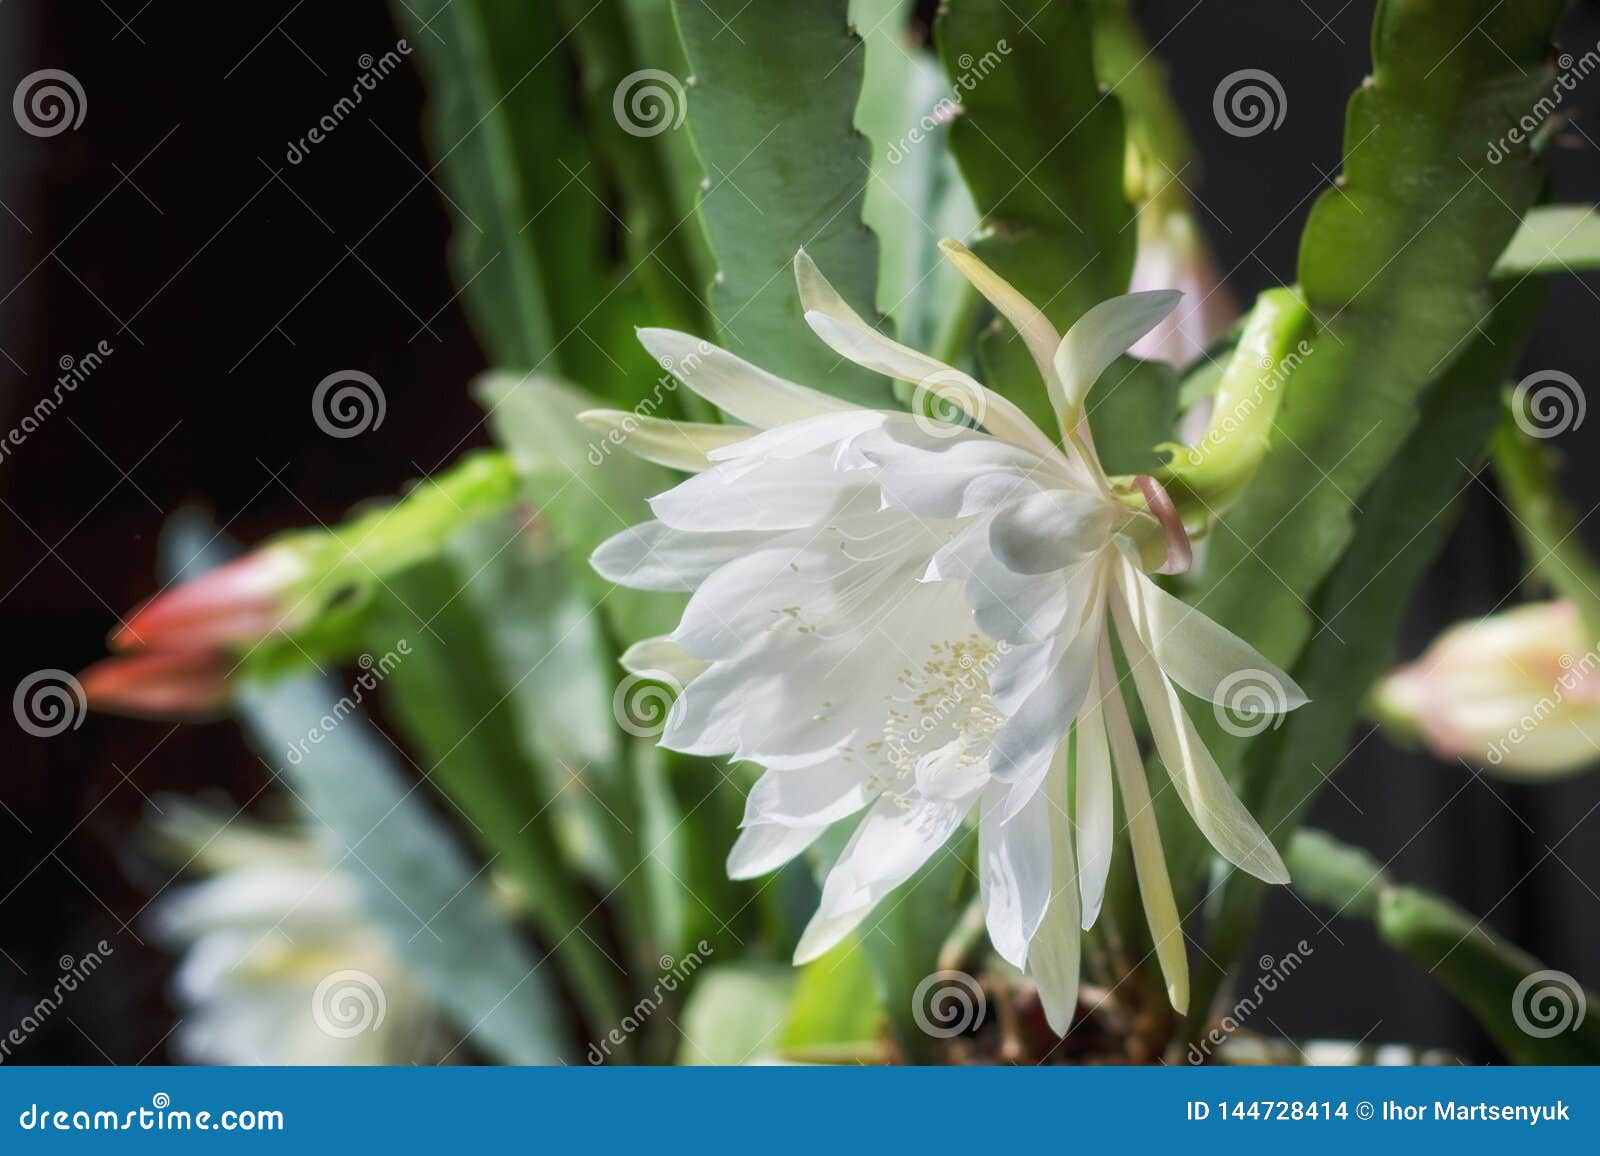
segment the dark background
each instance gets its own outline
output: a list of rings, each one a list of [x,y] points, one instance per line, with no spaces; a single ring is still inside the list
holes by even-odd
[[[157,529],[181,503],[202,501],[246,543],[287,526],[331,519],[486,440],[465,385],[482,364],[444,266],[447,223],[419,140],[420,82],[408,64],[298,166],[285,152],[397,36],[381,0],[205,6],[159,0],[14,0],[0,5],[0,96],[37,68],[65,68],[85,85],[89,115],[78,130],[39,140],[0,120],[0,426],[9,429],[54,385],[58,362],[108,342],[115,351],[46,424],[0,462],[0,691],[43,667],[77,670],[102,655],[107,628],[153,586]],[[11,1062],[160,1063],[174,1016],[162,994],[170,959],[140,940],[142,909],[170,872],[125,849],[150,794],[218,787],[243,802],[270,778],[230,724],[178,727],[91,715],[80,728],[44,740],[0,723],[0,1033],[18,1021],[56,979],[58,956],[80,957],[105,937],[117,960],[19,1049]],[[1294,277],[1297,238],[1312,199],[1338,171],[1344,100],[1367,72],[1370,0],[1167,0],[1140,5],[1148,33],[1169,61],[1205,167],[1185,175],[1238,299]],[[1553,966],[1600,986],[1600,819],[1600,774],[1541,788],[1504,785],[1361,735],[1312,820],[1373,851],[1398,878],[1439,889]],[[1303,935],[1316,951],[1250,1026],[1289,1035],[1418,1043],[1491,1060],[1492,1048],[1444,991],[1349,920],[1325,929],[1291,896],[1273,898],[1259,953],[1278,955]],[[1409,658],[1448,622],[1492,608],[1517,589],[1523,566],[1487,480],[1467,491],[1462,523],[1415,604],[1398,649]],[[1561,369],[1586,382],[1598,374],[1596,281],[1560,279],[1523,369]],[[1224,134],[1211,119],[1211,94],[1222,76],[1246,66],[1271,70],[1286,88],[1288,113],[1280,130],[1245,140]],[[313,423],[308,398],[317,381],[340,369],[363,369],[384,385],[386,421],[354,442],[326,438]],[[1600,86],[1590,77],[1551,164],[1557,200],[1600,201]],[[1595,422],[1564,435],[1569,490],[1582,513],[1600,503]],[[1600,40],[1600,12],[1583,3],[1569,22],[1563,44],[1580,55]]]

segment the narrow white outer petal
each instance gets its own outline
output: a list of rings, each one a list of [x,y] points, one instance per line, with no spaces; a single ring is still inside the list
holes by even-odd
[[[774,824],[759,824],[742,830],[727,859],[727,870],[730,880],[751,879],[777,869],[804,851],[826,831],[827,827],[797,828]]]
[[[668,636],[657,636],[637,641],[620,656],[619,662],[624,669],[633,674],[664,673],[682,687],[706,670],[709,664],[689,654]]]
[[[669,592],[691,591],[722,566],[746,554],[769,537],[759,532],[697,533],[675,530],[656,519],[636,524],[604,541],[591,555],[590,564],[605,580],[636,589]]]
[[[1310,700],[1292,678],[1243,640],[1164,590],[1141,572],[1128,567],[1143,614],[1135,621],[1146,647],[1152,651],[1160,668],[1175,684],[1196,696],[1225,706],[1227,685],[1241,674],[1259,675],[1282,693],[1269,696],[1286,710],[1296,709]]]
[[[1072,824],[1068,811],[1067,769],[1063,760],[1052,772],[1046,790],[1041,792],[1048,813],[1051,854],[1051,898],[1029,948],[1028,971],[1036,984],[1050,1028],[1060,1036],[1066,1036],[1077,1009],[1081,955],[1079,885],[1072,835]]]
[[[923,800],[913,794],[905,797],[883,796],[865,815],[825,881],[818,910],[802,934],[793,962],[799,966],[826,953],[859,925],[886,894],[909,879],[944,844],[970,810],[975,796],[956,802]]]
[[[1044,380],[1054,409],[1059,416],[1065,411],[1063,389],[1054,369],[1054,357],[1061,338],[1046,316],[1009,283],[963,245],[950,239],[940,241],[940,248],[963,276],[1015,327],[1035,361]]]
[[[1078,853],[1077,864],[1082,906],[1081,925],[1085,931],[1094,925],[1102,906],[1112,857],[1114,838],[1113,772],[1101,698],[1103,692],[1097,670],[1077,723],[1074,754],[1076,779],[1074,813]]]
[[[1201,741],[1170,684],[1134,627],[1126,602],[1131,596],[1125,574],[1111,600],[1121,642],[1161,760],[1183,805],[1220,855],[1268,884],[1288,883],[1290,877],[1274,845],[1223,777],[1212,756]]]
[[[690,423],[646,416],[625,411],[598,409],[585,411],[577,415],[580,423],[604,437],[616,447],[644,460],[676,469],[698,473],[712,465],[707,453],[745,440],[756,432],[751,427],[729,424]]]
[[[921,387],[962,410],[998,437],[1049,458],[1056,454],[1054,445],[1012,401],[989,389],[964,372],[891,339],[867,324],[842,298],[802,249],[795,257],[796,278],[807,324],[835,352],[870,370]]]
[[[646,328],[638,330],[639,341],[654,358],[689,388],[726,413],[751,426],[769,428],[820,414],[859,408],[849,403],[774,375],[693,335],[666,329]]]
[[[1002,818],[1008,793],[1004,784],[992,783],[985,792],[979,827],[978,869],[981,895],[990,940],[999,955],[1021,970],[1026,967],[1030,944],[1052,900],[1051,804],[1046,790],[1038,791],[1011,819]]]
[[[1144,769],[1127,711],[1119,693],[1114,688],[1105,698],[1103,706],[1115,770],[1124,805],[1141,899],[1173,1009],[1184,1015],[1187,1011],[1189,987],[1186,951],[1179,916],[1166,864]],[[1103,638],[1100,655],[1099,676],[1101,685],[1113,688],[1118,686],[1108,638]]]
[[[1108,366],[1169,314],[1181,298],[1182,294],[1168,289],[1127,294],[1101,302],[1086,312],[1072,327],[1052,353],[1052,365],[1064,392],[1064,401],[1057,411],[1063,422],[1075,424],[1087,393]]]

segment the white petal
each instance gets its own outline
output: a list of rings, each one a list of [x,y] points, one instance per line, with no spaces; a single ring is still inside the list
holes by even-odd
[[[832,447],[847,445],[862,434],[909,415],[896,415],[878,411],[862,409],[818,415],[763,431],[745,439],[708,452],[708,458],[714,462],[727,464],[728,476],[741,476],[753,468],[772,460],[798,458]]]
[[[849,307],[802,249],[794,259],[797,281],[807,323],[834,351],[868,369],[923,388],[957,407],[1001,438],[1049,457],[1055,446],[1012,401],[988,389],[966,373],[893,340],[874,329]]]
[[[719,661],[687,687],[675,706],[661,739],[670,748],[701,754],[733,754],[764,766],[809,766],[833,756],[855,761],[888,780],[911,771],[917,758],[956,737],[983,709],[987,643],[977,631],[956,584],[920,584],[907,579],[899,597],[878,599],[871,618],[840,621],[839,629],[802,633],[790,629],[768,631],[731,659]],[[920,698],[935,708],[926,718],[908,705]],[[971,665],[952,669],[951,655],[971,655]]]
[[[954,739],[918,760],[915,770],[915,781],[919,792],[931,799],[950,800],[963,798],[983,788],[990,778],[987,760],[973,753],[973,744],[963,739]]]
[[[935,554],[923,580],[964,582],[965,597],[980,628],[989,636],[1020,649],[1054,638],[1069,622],[1080,623],[1095,592],[1101,568],[1091,560],[1067,575],[1042,578],[1019,574],[1002,564],[991,549],[988,521],[981,519]],[[1024,653],[1007,652],[993,676],[997,702],[1009,693],[1001,688],[1021,672],[1022,665],[1034,661]],[[1020,699],[1001,706],[1002,713],[1013,714]]]
[[[718,568],[771,540],[771,535],[759,532],[693,533],[673,529],[660,521],[649,521],[628,528],[602,543],[591,556],[591,565],[604,579],[630,588],[658,591],[691,591]]]
[[[802,768],[766,771],[752,788],[747,798],[743,826],[748,827],[769,823],[800,827],[823,827],[858,812],[869,803],[877,792],[869,787],[867,774],[858,766],[842,763]]]
[[[1105,699],[1104,712],[1116,775],[1123,801],[1141,899],[1164,978],[1170,1003],[1181,1015],[1187,1012],[1189,989],[1186,948],[1144,768],[1125,705],[1115,689]],[[1100,685],[1116,688],[1117,680],[1108,638],[1102,640],[1099,668]]]
[[[826,827],[796,828],[775,824],[763,824],[743,828],[730,853],[727,862],[728,877],[733,880],[751,879],[777,869],[804,851],[826,831]]]
[[[902,448],[886,453],[874,447],[864,451],[877,465],[876,478],[886,504],[928,517],[968,517],[1044,489],[1053,479],[1033,473],[1038,458],[1006,443],[986,438],[973,438],[936,451]]]
[[[637,674],[663,672],[680,686],[684,686],[706,670],[709,664],[689,654],[668,636],[658,636],[641,640],[628,647],[619,659],[620,665],[630,673]]]
[[[995,778],[1006,783],[1038,782],[1086,698],[1104,622],[1099,603],[1090,610],[1090,619],[1069,638],[1058,638],[1054,646],[1056,657],[1048,673],[996,735],[990,765]]]
[[[998,510],[990,524],[989,543],[996,557],[1011,571],[1027,575],[1040,575],[1062,570],[1105,548],[1110,542],[1110,514],[1106,503],[1096,496],[1067,490],[1045,490]]]
[[[1103,693],[1097,673],[1078,718],[1074,749],[1076,782],[1074,816],[1078,854],[1078,878],[1081,892],[1082,928],[1087,931],[1095,923],[1103,902],[1114,842],[1113,773],[1101,699]],[[1113,687],[1111,694],[1121,693]]]
[[[1157,290],[1128,294],[1103,301],[1086,312],[1072,327],[1053,352],[1052,363],[1064,391],[1064,409],[1059,411],[1063,419],[1075,421],[1088,391],[1108,366],[1171,312],[1183,295],[1173,290]]]
[[[1067,804],[1068,798],[1065,767],[1062,773],[1052,775],[1044,793],[1049,811],[1052,852],[1051,899],[1029,947],[1028,972],[1036,984],[1049,1026],[1060,1036],[1066,1036],[1078,1007],[1081,943],[1077,869]]]
[[[637,331],[640,342],[659,363],[692,390],[734,418],[754,427],[768,428],[823,413],[857,408],[852,404],[773,375],[705,341],[685,333],[666,329],[644,328]]]
[[[579,421],[587,428],[600,434],[612,445],[644,460],[676,469],[697,472],[708,468],[708,452],[748,439],[755,431],[748,426],[683,422],[652,417],[625,411],[599,409],[585,411],[577,415]]]
[[[1172,596],[1138,570],[1128,566],[1143,613],[1134,622],[1163,672],[1178,686],[1196,696],[1228,707],[1228,691],[1242,676],[1266,692],[1254,705],[1280,713],[1303,706],[1309,699],[1292,678],[1241,639],[1195,609]]]
[[[1197,825],[1221,856],[1267,883],[1288,883],[1289,875],[1271,841],[1223,777],[1209,751],[1203,745],[1174,690],[1139,637],[1125,605],[1126,589],[1121,583],[1112,603],[1121,642],[1161,760],[1179,797]]]
[[[802,966],[828,953],[857,928],[871,912],[873,904],[867,904],[839,915],[825,916],[820,910],[814,914],[799,938],[792,961],[794,966]]]
[[[1016,329],[1034,359],[1045,382],[1054,408],[1059,416],[1064,410],[1062,390],[1054,369],[1054,356],[1061,339],[1053,325],[1038,308],[964,246],[946,238],[939,246],[959,271]]]
[[[651,509],[659,520],[678,530],[705,532],[721,531],[784,530],[820,525],[845,514],[847,507],[855,501],[863,511],[879,507],[878,493],[868,478],[835,470],[825,461],[809,458],[788,461],[771,461],[734,478],[721,466],[694,476],[650,500]]]
[[[1039,790],[1012,818],[1002,818],[1008,791],[1002,784],[992,784],[985,790],[983,812],[979,825],[978,875],[989,937],[998,954],[1019,969],[1026,968],[1029,946],[1051,900],[1052,872],[1051,804],[1046,790]],[[1067,771],[1063,762],[1056,769],[1063,777]]]
[[[863,561],[852,555],[851,544],[836,527],[784,536],[724,565],[700,585],[688,604],[673,638],[690,652],[704,659],[732,658],[755,638],[781,631],[831,638],[881,618],[893,603],[913,592],[915,577],[924,564],[920,552],[899,550],[891,532],[879,537],[887,540],[882,554]],[[881,519],[887,528],[904,519],[902,514]]]
[[[948,840],[976,801],[977,795],[954,801],[931,801],[913,792],[883,796],[866,813],[824,883],[815,923],[825,923],[857,912],[864,913],[895,888],[910,878]]]

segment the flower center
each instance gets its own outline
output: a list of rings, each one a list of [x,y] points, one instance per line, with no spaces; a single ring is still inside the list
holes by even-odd
[[[986,758],[992,737],[1005,720],[991,702],[989,677],[1005,647],[976,632],[962,639],[932,643],[929,658],[918,668],[907,667],[897,676],[897,689],[885,695],[886,710],[881,739],[870,744],[867,751],[888,766],[887,778],[875,774],[870,785],[897,799],[903,807],[910,807],[905,795],[915,783],[916,767],[923,757],[947,747],[952,769],[975,766]]]

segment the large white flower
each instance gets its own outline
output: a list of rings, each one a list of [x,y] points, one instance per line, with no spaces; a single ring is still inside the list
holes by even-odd
[[[1303,704],[1300,688],[1245,643],[1160,589],[1145,572],[1186,568],[1188,543],[1167,496],[1150,478],[1116,488],[1101,468],[1082,412],[1087,391],[1103,371],[1175,306],[1176,292],[1135,293],[1100,304],[1061,338],[1042,314],[966,249],[947,241],[945,253],[1020,333],[1042,372],[1064,435],[1060,443],[970,376],[886,338],[860,319],[802,251],[795,266],[806,323],[842,357],[931,393],[981,423],[982,431],[912,413],[871,411],[777,377],[684,333],[645,329],[641,341],[690,388],[745,425],[693,425],[599,410],[584,416],[592,428],[625,432],[635,454],[697,474],[651,501],[654,518],[603,543],[592,562],[607,579],[638,589],[693,592],[675,633],[633,646],[623,662],[683,684],[660,741],[672,750],[748,760],[766,769],[752,791],[728,871],[738,879],[772,871],[811,845],[829,826],[865,812],[827,877],[795,962],[811,960],[841,941],[976,813],[981,893],[995,950],[1036,980],[1051,1026],[1065,1035],[1077,1003],[1080,932],[1095,923],[1104,895],[1114,835],[1113,778],[1119,785],[1140,888],[1173,1006],[1187,1007],[1184,945],[1146,777],[1114,662],[1113,637],[1125,658],[1173,790],[1220,855],[1267,882],[1288,880],[1281,858],[1202,746],[1174,688],[1217,701],[1241,671],[1275,682],[1280,708]]]

